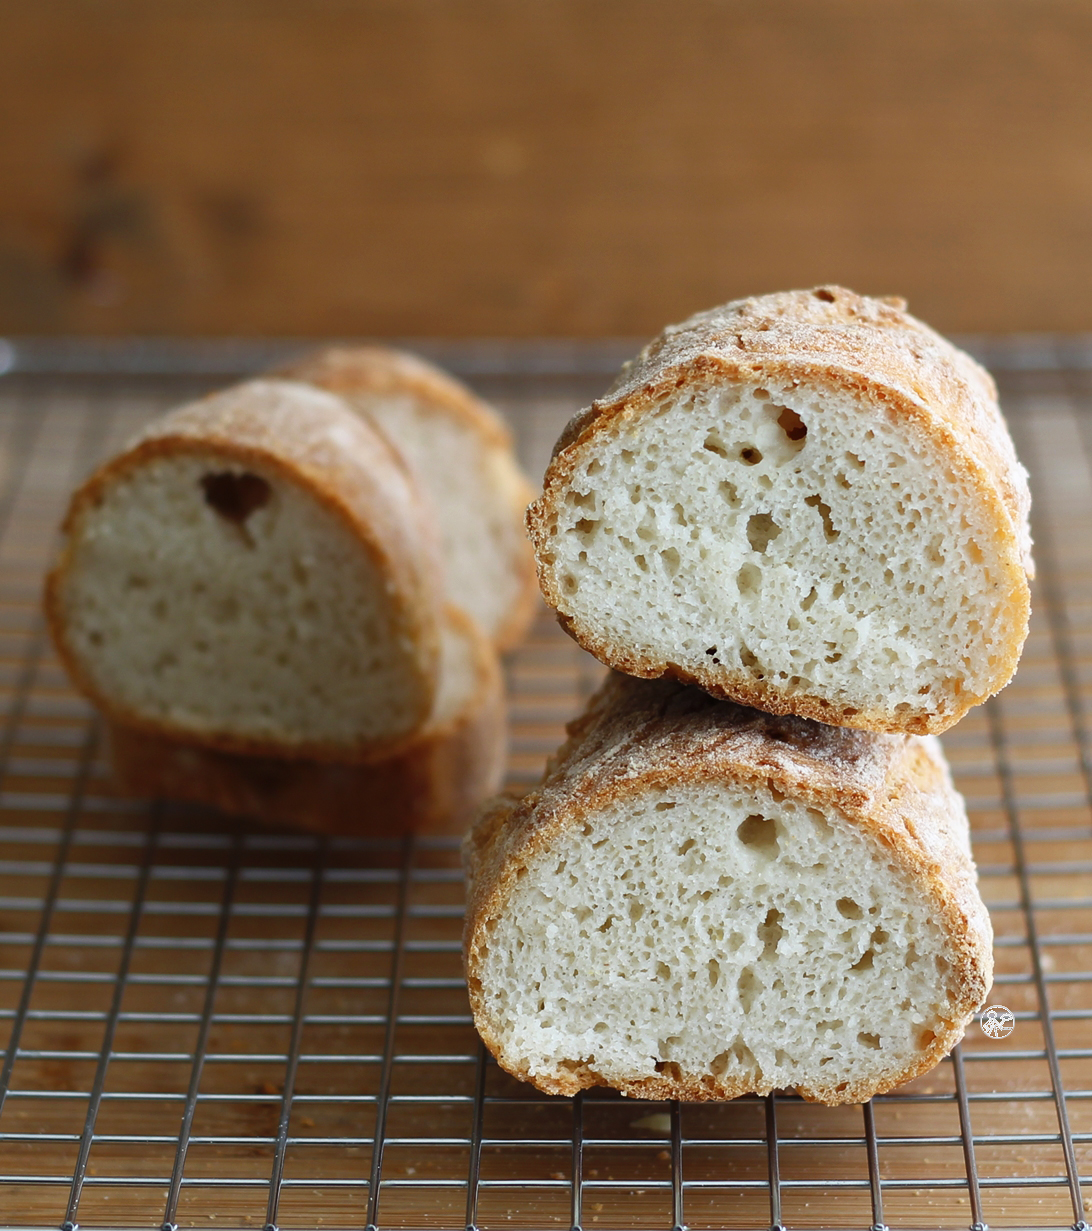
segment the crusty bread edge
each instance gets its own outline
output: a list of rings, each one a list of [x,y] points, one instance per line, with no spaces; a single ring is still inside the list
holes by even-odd
[[[797,1092],[806,1099],[831,1105],[864,1102],[931,1069],[957,1044],[991,986],[993,965],[990,920],[977,889],[974,868],[966,845],[950,824],[964,813],[943,762],[926,741],[909,739],[887,765],[885,798],[875,812],[864,810],[852,792],[840,791],[839,771],[805,777],[777,765],[737,766],[736,783],[767,786],[820,808],[839,807],[844,815],[887,849],[889,855],[923,887],[953,948],[957,995],[955,1011],[927,1049],[880,1080],[864,1080],[839,1087],[801,1086]],[[560,751],[541,786],[520,800],[502,796],[488,803],[463,845],[469,898],[464,931],[464,958],[469,996],[476,1029],[502,1068],[547,1093],[570,1096],[587,1087],[610,1084],[635,1097],[695,1101],[730,1099],[746,1093],[768,1094],[774,1087],[742,1079],[723,1081],[706,1074],[659,1075],[609,1084],[588,1065],[575,1060],[550,1074],[531,1074],[507,1056],[491,1023],[478,972],[484,961],[491,926],[505,915],[512,890],[536,856],[545,855],[560,834],[583,827],[586,815],[635,797],[650,788],[724,781],[723,768],[694,748],[629,775],[609,772],[597,777],[595,767],[581,779],[580,790],[540,811],[544,790],[578,754],[593,724],[575,723],[570,742]],[[944,793],[951,805],[950,814],[938,819],[947,825],[944,863],[929,854],[915,822],[913,806],[924,790]]]
[[[411,743],[428,718],[435,692],[439,655],[439,636],[435,607],[424,576],[424,563],[408,529],[403,543],[381,543],[366,518],[339,494],[278,453],[213,435],[205,441],[189,435],[162,434],[149,437],[100,466],[73,494],[61,528],[67,538],[56,562],[46,577],[43,604],[49,632],[61,661],[76,687],[110,720],[129,728],[229,752],[336,761],[366,761],[390,755]],[[67,641],[63,594],[66,576],[73,554],[73,538],[84,515],[96,504],[107,485],[154,458],[184,455],[208,457],[211,463],[270,469],[305,491],[351,531],[379,572],[393,579],[389,594],[395,616],[418,651],[418,721],[404,735],[385,741],[369,741],[355,747],[303,742],[288,744],[212,731],[198,732],[162,721],[149,720],[117,703],[97,688]]]
[[[683,384],[705,383],[711,386],[723,380],[797,380],[823,392],[870,394],[886,409],[915,424],[925,439],[957,469],[1002,525],[1012,525],[1012,511],[991,475],[968,455],[955,431],[931,417],[925,407],[893,388],[847,368],[805,361],[757,358],[749,364],[706,353],[676,366],[667,365],[656,381],[619,400],[597,402],[567,428],[545,476],[543,493],[527,510],[527,523],[537,562],[539,583],[546,602],[557,611],[562,628],[579,644],[609,666],[643,678],[667,676],[702,687],[714,695],[778,714],[791,714],[864,730],[939,734],[954,725],[969,710],[1003,688],[1013,676],[1028,632],[1030,609],[1028,578],[1014,533],[1004,540],[1010,551],[999,560],[1009,592],[1008,640],[998,648],[998,665],[985,689],[979,693],[963,692],[945,712],[924,708],[902,714],[866,706],[851,714],[809,691],[789,693],[767,681],[757,681],[743,669],[713,666],[694,673],[672,663],[634,654],[601,636],[596,627],[569,614],[554,571],[544,558],[549,552],[551,514],[586,452],[601,436],[640,416]]]

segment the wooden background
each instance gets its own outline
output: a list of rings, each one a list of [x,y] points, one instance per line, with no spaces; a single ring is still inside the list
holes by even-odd
[[[491,335],[640,334],[734,295],[836,279],[864,291],[905,293],[918,314],[947,330],[1086,330],[1092,327],[1092,2],[1083,0],[0,0],[0,332],[28,333]]]

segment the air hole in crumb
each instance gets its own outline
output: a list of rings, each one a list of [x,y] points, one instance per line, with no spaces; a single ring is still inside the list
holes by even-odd
[[[770,513],[759,513],[751,516],[748,520],[746,531],[747,537],[752,550],[764,554],[770,542],[775,540],[781,534],[781,528],[774,521]]]
[[[574,595],[578,589],[578,583],[576,578],[570,574],[566,574],[562,580],[562,590],[567,595]]]
[[[677,852],[680,856],[685,854],[697,846],[696,840],[692,838],[688,838],[680,845]]]
[[[762,986],[755,975],[753,968],[745,967],[738,977],[737,988],[743,1013],[749,1013]]]
[[[873,1049],[880,1049],[880,1039],[877,1034],[866,1032],[859,1032],[857,1036],[858,1043],[866,1047]]]
[[[789,440],[793,442],[801,442],[806,438],[808,429],[798,413],[787,407],[783,407],[777,421]]]
[[[837,901],[836,906],[839,913],[844,917],[848,919],[859,919],[863,917],[863,912],[861,907],[852,898],[844,897]]]
[[[249,472],[221,472],[202,476],[201,481],[206,503],[223,518],[236,524],[243,525],[252,513],[267,504],[271,496],[271,485],[259,475]]]
[[[761,680],[764,678],[764,674],[760,668],[757,657],[753,654],[745,644],[741,644],[739,651],[739,655],[742,665],[748,669],[754,678]]]
[[[704,449],[710,451],[723,458],[727,459],[729,455],[728,451],[720,437],[711,431],[707,436],[703,445]]]
[[[718,485],[718,492],[727,503],[732,507],[739,507],[740,503],[736,486],[728,480],[722,480]]]
[[[806,612],[810,610],[812,606],[818,597],[816,588],[812,587],[807,595],[801,602],[801,609]]]
[[[839,532],[833,525],[831,518],[831,509],[822,499],[820,495],[816,494],[806,498],[804,502],[807,506],[816,508],[820,514],[823,522],[825,538],[829,541],[833,541],[839,537]]]
[[[742,843],[766,859],[774,859],[779,853],[779,847],[776,820],[754,814],[747,817],[737,828],[737,836]]]
[[[665,811],[674,809],[677,805],[674,801],[661,801],[655,805],[655,811]]]
[[[872,969],[874,964],[875,952],[872,948],[868,948],[858,961],[851,966],[851,970],[860,972]]]
[[[784,935],[784,930],[780,923],[784,917],[780,911],[771,908],[767,913],[763,923],[758,929],[758,938],[763,944],[763,951],[762,956],[766,958],[771,957],[775,954],[780,940]]]
[[[747,563],[739,569],[736,580],[738,589],[741,595],[755,594],[759,593],[761,582],[761,571],[755,564]]]
[[[832,292],[824,288],[815,290],[814,294],[815,298],[825,302],[831,303],[835,302],[835,297]]]
[[[749,466],[755,465],[762,461],[763,456],[760,450],[753,445],[743,445],[740,450],[738,456],[743,463]]]

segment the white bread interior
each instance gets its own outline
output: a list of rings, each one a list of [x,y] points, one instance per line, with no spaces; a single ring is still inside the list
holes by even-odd
[[[1008,681],[1016,667],[1028,620],[1027,490],[984,371],[898,308],[837,290],[828,301],[803,292],[729,305],[667,331],[609,395],[567,429],[529,518],[544,594],[575,638],[612,667],[647,677],[669,674],[759,708],[874,730],[942,731]]]
[[[131,725],[234,750],[351,760],[374,755],[410,739],[429,718],[437,685],[438,611],[429,590],[435,556],[409,479],[384,441],[335,397],[301,384],[253,381],[161,419],[74,496],[63,556],[47,587],[47,606],[56,640],[74,676],[111,717]]]
[[[933,1066],[956,1043],[989,987],[992,968],[989,919],[975,888],[965,814],[935,740],[844,731],[795,718],[771,718],[666,681],[646,682],[616,675],[603,687],[539,788],[521,802],[500,799],[480,820],[465,847],[470,878],[466,948],[468,981],[477,1028],[503,1068],[553,1094],[604,1083],[638,1097],[710,1099],[795,1087],[807,1098],[832,1104],[865,1100]]]

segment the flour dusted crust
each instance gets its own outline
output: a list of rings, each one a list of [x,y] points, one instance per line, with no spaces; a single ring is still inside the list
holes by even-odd
[[[524,510],[536,494],[516,461],[513,438],[505,422],[468,388],[437,367],[412,354],[381,346],[330,347],[279,369],[281,374],[334,392],[375,423],[403,453],[435,507],[444,537],[450,599],[478,618],[501,651],[522,641],[533,617],[537,590],[532,553],[523,528]],[[445,440],[420,438],[421,429],[452,434]]]
[[[439,569],[439,551],[429,516],[399,456],[380,435],[335,396],[295,381],[250,381],[180,408],[149,425],[120,453],[97,470],[73,495],[63,528],[65,538],[59,559],[46,581],[45,609],[54,644],[75,684],[114,722],[149,735],[183,739],[210,748],[250,754],[351,762],[390,753],[412,741],[430,717],[438,684],[441,599],[432,583]],[[387,689],[368,717],[372,728],[360,735],[350,728],[316,739],[304,731],[278,729],[275,712],[269,720],[270,731],[249,731],[246,722],[227,722],[217,712],[174,714],[169,695],[159,699],[161,712],[127,704],[103,678],[80,593],[102,579],[103,567],[88,561],[96,543],[125,552],[130,542],[103,514],[118,493],[145,480],[153,497],[161,484],[180,483],[171,467],[184,469],[193,498],[185,513],[196,533],[202,524],[220,526],[223,568],[193,582],[195,591],[230,578],[233,558],[240,565],[257,558],[239,545],[250,524],[226,525],[202,503],[201,484],[217,475],[246,476],[292,504],[296,516],[311,517],[315,534],[337,542],[336,565],[324,569],[332,585],[364,586],[356,601],[372,603],[383,644],[374,650]],[[162,587],[166,634],[181,643],[191,630],[172,621],[179,587],[160,561],[169,534],[185,535],[188,526],[153,522],[141,527],[147,543],[145,554],[129,571],[154,573]],[[291,588],[294,572],[308,562],[276,557],[262,576],[263,593],[230,595],[236,607]],[[133,594],[106,578],[108,597],[122,617]],[[247,645],[240,653],[257,661],[284,646]],[[284,684],[286,698],[316,682],[303,675]],[[210,689],[221,686],[223,669],[204,665]],[[132,652],[119,632],[121,657],[127,670]],[[323,683],[337,690],[337,671]],[[301,650],[297,657],[305,673],[308,656]],[[381,706],[397,714],[388,724]]]
[[[613,673],[580,717],[537,788],[521,800],[501,797],[486,808],[463,845],[468,878],[465,962],[475,1025],[503,1068],[549,1093],[568,1095],[601,1083],[642,1098],[725,1099],[793,1084],[805,1098],[830,1104],[864,1101],[931,1068],[957,1043],[992,983],[991,927],[976,886],[965,815],[935,739],[861,732],[752,711],[667,680],[647,682]],[[916,1012],[924,1023],[921,1036],[890,1054],[866,1050],[863,1071],[840,1071],[832,1082],[821,1066],[786,1082],[787,1065],[728,1056],[698,1066],[650,1054],[631,1069],[604,1066],[595,1046],[609,1047],[620,1033],[642,1030],[644,1000],[675,975],[676,955],[702,943],[681,924],[653,916],[649,934],[660,939],[663,977],[643,984],[632,963],[613,958],[609,940],[573,959],[566,946],[572,926],[558,901],[543,906],[543,917],[560,923],[540,969],[531,955],[517,982],[545,999],[529,1009],[517,993],[499,985],[514,927],[531,918],[537,894],[572,894],[582,909],[611,912],[597,929],[598,913],[586,924],[594,938],[614,924],[620,947],[649,910],[669,912],[674,894],[692,893],[702,868],[674,878],[665,872],[669,900],[660,904],[629,894],[640,910],[625,917],[622,889],[646,839],[628,825],[638,811],[658,818],[680,798],[701,799],[704,792],[755,798],[772,817],[781,810],[848,840],[855,864],[889,878],[906,900],[874,905],[875,924],[892,930],[883,960],[901,969],[901,953],[917,945],[925,952],[924,928],[935,928],[944,959],[926,980],[929,1002],[900,1007],[877,998],[863,1036],[872,1048]],[[592,1054],[554,1042],[554,1054],[528,1059],[526,1038],[548,1018],[564,1021],[632,979],[633,1004],[586,1036]],[[679,850],[708,845],[722,827],[727,842],[738,821],[691,812],[665,841],[662,830],[656,856],[670,862]],[[857,954],[839,955],[837,939],[831,951],[804,954],[818,975],[832,962],[835,990],[844,980],[837,970]],[[603,882],[566,885],[587,875],[592,844],[603,845]],[[920,916],[917,933],[898,937],[889,919],[911,908]],[[759,1036],[780,1048],[777,1019],[759,1023]],[[737,879],[773,874],[776,863],[749,873],[745,850]],[[806,869],[804,878],[821,897],[823,872]],[[834,1017],[839,1009],[818,1003],[815,1018]],[[626,850],[614,850],[611,833],[627,833]],[[775,954],[764,977],[776,977],[779,957]],[[710,909],[721,919],[714,881]],[[787,922],[789,944],[803,943]],[[748,924],[726,918],[723,930]],[[773,824],[751,815],[744,823]]]
[[[505,765],[506,729],[503,680],[495,652],[474,621],[455,608],[445,612],[441,685],[430,721],[410,745],[395,754],[358,765],[252,756],[215,750],[113,723],[107,733],[115,779],[127,794],[200,803],[233,814],[331,835],[385,837],[419,834],[462,834],[484,799],[498,789]]]
[[[833,286],[736,301],[669,328],[624,369],[610,391],[570,423],[559,440],[539,498],[527,512],[541,587],[564,627],[577,641],[611,667],[648,678],[668,674],[747,705],[870,730],[939,732],[1009,682],[1027,632],[1031,561],[1026,473],[1017,460],[989,376],[977,363],[907,313],[901,299],[873,300]],[[802,655],[813,662],[768,661],[788,654],[785,628],[769,629],[771,655],[730,643],[732,628],[710,630],[705,658],[697,648],[641,643],[640,630],[631,637],[605,625],[605,609],[619,591],[578,600],[575,590],[587,584],[568,539],[584,534],[586,547],[599,524],[596,494],[613,481],[603,463],[622,446],[638,451],[632,470],[640,481],[641,439],[680,398],[705,399],[710,407],[723,390],[796,407],[780,423],[791,436],[787,449],[802,448],[810,417],[813,437],[831,405],[860,433],[906,442],[917,451],[919,470],[937,474],[956,511],[931,525],[947,540],[940,573],[967,572],[966,582],[983,609],[958,627],[962,654],[920,670],[929,694],[887,703],[883,666],[874,669],[864,699],[852,702],[836,688],[812,683],[830,651],[849,664],[854,653],[842,642]],[[796,540],[775,523],[809,518],[831,538],[838,535],[836,498],[851,503],[858,494],[816,486],[814,495],[781,492],[784,509],[777,509],[777,476],[767,509],[747,523],[752,548],[771,556]],[[767,563],[744,543],[731,571],[703,577],[693,589],[752,585],[739,560]],[[892,524],[891,541],[921,563],[922,592],[930,589],[931,542],[913,543],[910,529]],[[832,577],[814,578],[820,602],[832,605],[816,622],[816,644],[833,615],[843,615]],[[887,577],[876,567],[874,612],[903,600],[887,587],[912,583],[906,575]],[[799,595],[783,604],[789,623],[817,594],[798,576]],[[673,539],[674,559],[662,568],[683,577],[695,562]],[[929,659],[930,646],[912,646],[904,672],[909,682],[919,671],[909,658]],[[858,461],[847,452],[849,476],[825,475],[848,490]],[[649,555],[647,588],[660,586],[658,556]],[[987,558],[983,567],[954,559],[961,549]],[[662,523],[656,523],[650,552],[664,548]],[[876,630],[857,616],[862,642]],[[610,540],[611,560],[618,560],[618,538]]]

